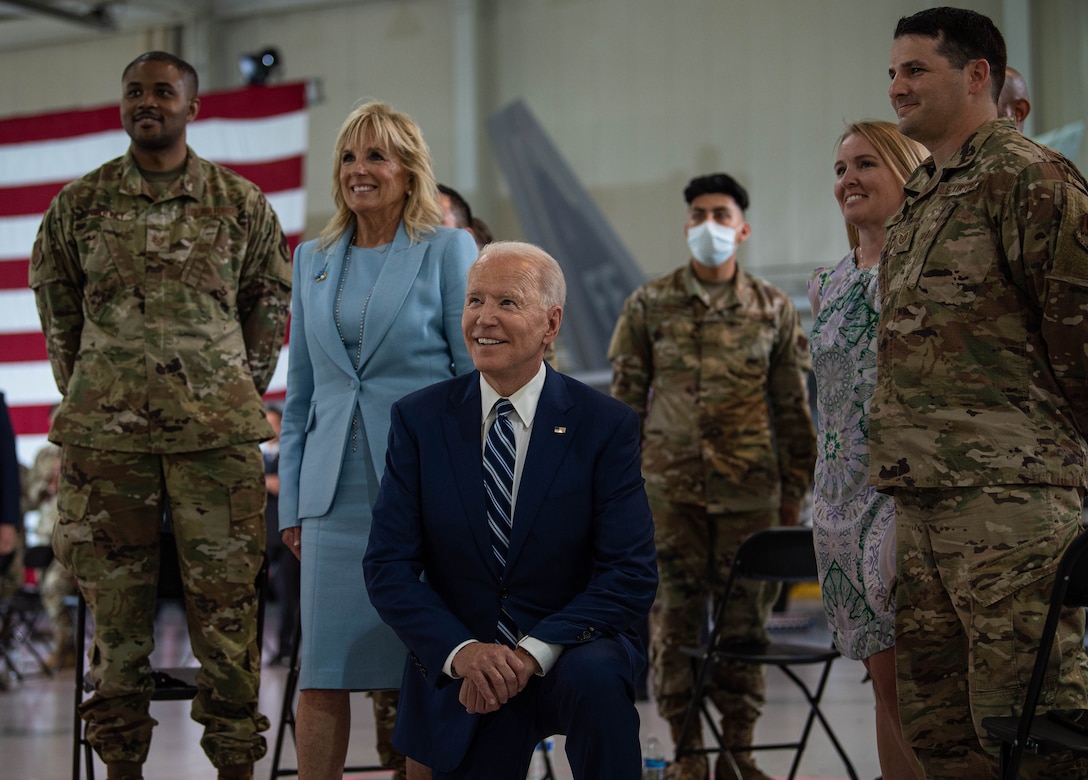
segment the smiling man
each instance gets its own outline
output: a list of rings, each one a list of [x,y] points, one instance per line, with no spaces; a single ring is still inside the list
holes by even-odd
[[[636,778],[640,775],[639,719],[634,703],[635,680],[646,660],[635,626],[648,613],[656,588],[652,522],[639,469],[638,417],[621,403],[549,368],[543,352],[559,332],[566,289],[559,265],[545,251],[526,243],[489,243],[469,272],[462,324],[464,339],[478,371],[409,394],[393,406],[387,460],[363,566],[369,595],[381,615],[405,643],[411,658],[404,675],[394,743],[405,754],[433,768],[435,779],[524,778],[535,744],[551,734],[566,734],[566,750],[575,779]]]
[[[131,142],[127,153],[66,186],[46,211],[33,251],[30,276],[57,386],[63,396],[48,437],[63,448],[57,522],[52,539],[58,558],[76,578],[95,621],[91,668],[96,691],[81,707],[89,741],[105,762],[109,779],[140,778],[156,721],[149,715],[150,669],[161,526],[164,514],[170,515],[183,574],[194,655],[203,664],[192,716],[206,727],[202,744],[222,778],[246,779],[265,750],[267,719],[257,711],[259,678],[256,576],[263,561],[265,488],[259,441],[273,436],[260,397],[273,373],[285,333],[291,275],[287,245],[276,216],[258,188],[235,174],[196,156],[186,145],[186,128],[199,111],[197,74],[189,64],[168,52],[148,52],[129,63],[122,75],[121,120]]]
[[[900,20],[891,46],[889,95],[903,133],[925,145],[931,153],[905,185],[906,202],[888,223],[880,271],[877,382],[870,422],[871,482],[895,496],[898,542],[896,652],[903,731],[930,778],[995,777],[999,747],[980,726],[984,716],[1013,714],[1022,702],[1059,557],[1080,530],[1088,450],[1088,184],[1063,156],[1020,135],[1011,118],[998,118],[997,102],[1007,66],[1004,40],[989,18],[967,9],[933,8]],[[1051,708],[1085,707],[1084,610],[1068,610],[1061,625],[1048,688]],[[1087,777],[1084,765],[1036,755],[1025,759],[1023,777]]]

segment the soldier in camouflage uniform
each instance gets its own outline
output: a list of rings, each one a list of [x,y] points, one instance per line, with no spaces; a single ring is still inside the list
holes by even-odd
[[[1023,700],[1059,557],[1080,529],[1088,452],[1088,186],[1068,159],[1018,134],[1011,119],[997,119],[996,102],[1005,72],[1005,44],[990,20],[970,10],[931,9],[900,20],[890,52],[891,100],[902,133],[923,143],[931,153],[906,184],[906,204],[888,223],[879,280],[883,306],[878,325],[878,376],[871,417],[871,479],[878,488],[892,493],[896,504],[899,578],[895,643],[903,730],[930,778],[997,777],[998,745],[981,727],[983,717],[1015,714]],[[1084,610],[1065,613],[1044,698],[1046,707],[1085,707]],[[1024,761],[1022,777],[1088,777],[1088,766],[1055,756],[1031,757]]]
[[[123,72],[122,122],[131,140],[129,152],[65,187],[46,212],[33,250],[30,275],[56,381],[63,397],[49,436],[63,448],[58,521],[52,537],[57,556],[75,575],[96,622],[89,664],[96,692],[81,706],[89,740],[106,763],[110,779],[140,777],[155,723],[148,711],[153,684],[149,672],[159,559],[160,520],[166,506],[172,515],[186,595],[190,640],[202,667],[191,716],[206,727],[202,745],[222,778],[250,778],[253,762],[265,754],[268,720],[258,712],[259,662],[255,581],[265,549],[263,464],[258,442],[273,435],[261,399],[283,344],[290,293],[289,253],[279,222],[263,195],[246,179],[196,156],[186,145],[186,127],[198,112],[197,75],[188,63],[161,51],[137,57]]]
[[[812,477],[816,443],[802,374],[807,355],[796,309],[787,295],[737,266],[736,249],[752,232],[744,218],[749,196],[729,175],[717,174],[693,179],[684,192],[689,206],[686,232],[692,257],[688,264],[639,288],[626,301],[608,352],[613,367],[612,394],[638,411],[642,419],[644,477],[655,519],[660,585],[650,620],[650,654],[655,700],[677,743],[693,690],[689,660],[678,648],[699,644],[709,599],[721,591],[739,542],[752,532],[774,525],[794,525]],[[759,667],[719,664],[708,694],[722,714],[722,725],[728,744],[749,745],[764,699],[764,676]],[[724,637],[745,641],[767,641],[764,625],[778,590],[756,586],[741,591],[727,615]],[[686,758],[670,768],[670,777],[692,780],[708,777],[707,760],[703,756]],[[735,756],[746,778],[765,778],[747,752]],[[724,777],[726,762],[719,759],[719,777]],[[701,745],[700,733],[687,743]]]

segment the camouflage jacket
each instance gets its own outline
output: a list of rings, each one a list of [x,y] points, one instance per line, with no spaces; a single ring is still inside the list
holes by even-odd
[[[63,396],[49,440],[97,449],[158,453],[197,451],[270,438],[273,432],[264,418],[261,394],[270,380],[284,339],[290,292],[290,255],[279,221],[257,187],[224,168],[197,157],[190,148],[186,169],[157,199],[128,153],[64,187],[45,213],[32,254],[30,276],[56,382]]]
[[[714,301],[695,276],[690,264],[638,288],[625,302],[608,351],[613,370],[612,395],[634,407],[643,421],[643,472],[651,499],[700,505],[715,513],[775,509],[781,500],[800,502],[811,481],[815,459],[815,439],[802,371],[807,367],[807,354],[796,308],[785,293],[738,268],[734,284]]]
[[[878,328],[878,379],[871,410],[871,482],[879,487],[903,486],[932,487],[1030,484],[1085,485],[1086,472],[1085,432],[1088,428],[1088,195],[1085,180],[1066,158],[1018,134],[1009,119],[982,125],[939,172],[930,157],[905,184],[907,197],[903,208],[888,224],[880,271],[882,307]]]

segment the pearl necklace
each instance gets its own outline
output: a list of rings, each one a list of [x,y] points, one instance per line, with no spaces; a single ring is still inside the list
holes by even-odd
[[[338,334],[343,346],[347,348],[342,328],[340,312],[341,303],[353,248],[357,234],[353,234],[345,252],[341,274],[334,309],[334,318]],[[366,314],[373,292],[373,286],[365,299],[361,312],[357,348],[353,367],[357,374],[361,366],[362,348]],[[358,445],[358,423],[357,409],[353,411],[351,430],[352,451],[356,453]]]
[[[340,309],[348,271],[356,235],[353,236],[345,252],[334,310],[335,322],[340,340],[346,349],[346,344],[341,323]],[[367,309],[374,289],[370,289],[361,311],[357,350],[353,366],[356,372],[361,368],[361,361],[362,343]]]

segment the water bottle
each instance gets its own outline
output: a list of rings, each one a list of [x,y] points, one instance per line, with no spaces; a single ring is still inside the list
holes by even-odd
[[[666,760],[664,750],[656,736],[650,735],[646,741],[643,753],[643,765],[642,780],[665,780]]]

